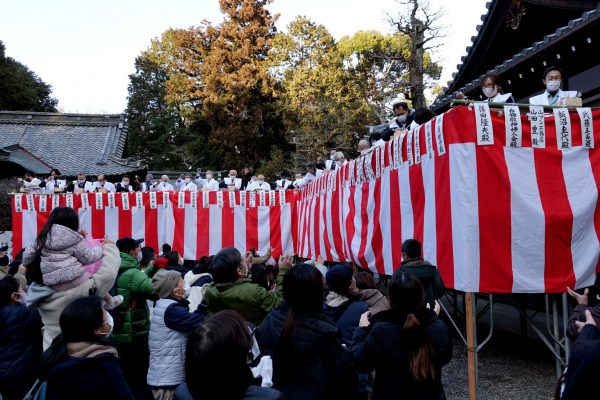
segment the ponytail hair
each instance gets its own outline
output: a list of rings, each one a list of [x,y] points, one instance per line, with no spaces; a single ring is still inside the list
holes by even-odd
[[[437,376],[437,371],[436,367],[434,350],[428,334],[424,327],[413,313],[409,313],[406,318],[403,328],[402,342],[403,348],[409,362],[409,368],[410,374],[415,381],[429,381],[436,380]]]
[[[406,315],[402,333],[402,348],[408,359],[410,374],[415,381],[428,381],[437,379],[437,373],[434,350],[428,333],[417,317],[425,308],[425,298],[423,286],[416,276],[398,269],[391,278],[388,289],[388,298],[393,309],[402,315]]]

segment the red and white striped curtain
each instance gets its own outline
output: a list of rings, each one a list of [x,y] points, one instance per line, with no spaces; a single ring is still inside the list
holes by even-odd
[[[198,192],[61,195],[50,196],[16,195],[13,199],[13,247],[15,251],[32,242],[55,205],[68,205],[78,210],[81,226],[95,237],[145,237],[145,244],[156,248],[168,242],[188,260],[215,253],[224,246],[234,246],[243,252],[255,247],[261,254],[272,246],[277,257],[282,252],[292,252],[306,258],[322,257],[332,261],[349,261],[380,273],[391,274],[401,264],[401,242],[412,237],[423,243],[424,258],[437,265],[447,287],[470,292],[527,293],[563,293],[567,286],[578,288],[591,285],[599,266],[600,210],[598,206],[598,190],[600,183],[600,154],[596,139],[600,134],[600,111],[581,109],[569,114],[566,109],[554,110],[555,117],[540,115],[538,109],[520,117],[517,109],[509,105],[501,113],[488,109],[484,103],[473,107],[458,107],[317,180],[301,191],[274,191],[261,193]]]
[[[401,244],[405,239],[414,238],[422,242],[425,259],[438,266],[447,287],[469,292],[540,293],[564,292],[566,287],[583,287],[593,284],[599,258],[600,210],[598,206],[598,188],[600,184],[600,155],[593,132],[600,133],[600,111],[566,114],[570,121],[568,132],[551,116],[541,116],[545,133],[534,132],[536,149],[532,147],[531,123],[527,114],[509,121],[506,112],[486,111],[494,134],[487,138],[485,124],[477,125],[474,108],[459,107],[349,163],[338,171],[320,178],[301,192],[298,201],[298,254],[303,257],[323,256],[327,260],[350,261],[380,273],[391,274],[401,264]],[[562,131],[557,144],[556,126]]]
[[[102,238],[106,235],[113,240],[127,236],[146,239],[142,246],[150,246],[158,251],[163,243],[168,243],[186,259],[196,260],[206,255],[214,254],[224,247],[233,246],[243,253],[253,248],[263,255],[272,246],[274,256],[294,252],[292,229],[295,201],[295,191],[270,191],[261,193],[247,192],[207,192],[95,193],[56,195],[14,195],[13,200],[13,248],[15,252],[33,242],[46,221],[53,208],[57,206],[71,206],[78,212],[81,229],[85,230],[94,238]]]

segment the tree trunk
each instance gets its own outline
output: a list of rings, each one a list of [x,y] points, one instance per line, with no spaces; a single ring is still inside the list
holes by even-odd
[[[425,24],[417,18],[412,18],[411,24],[412,31],[410,36],[411,38],[411,53],[409,75],[410,94],[411,94],[412,105],[414,109],[426,106],[424,91],[423,77],[424,71],[424,46]]]

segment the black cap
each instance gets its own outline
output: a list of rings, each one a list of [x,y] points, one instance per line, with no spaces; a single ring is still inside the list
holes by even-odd
[[[117,239],[116,245],[118,248],[120,252],[127,253],[127,254],[136,249],[144,240],[145,239],[133,239],[130,237],[125,237],[118,240]]]

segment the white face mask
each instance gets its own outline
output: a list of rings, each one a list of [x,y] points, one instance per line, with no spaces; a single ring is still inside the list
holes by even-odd
[[[482,90],[484,94],[487,98],[493,98],[498,92],[498,91],[496,86],[492,87],[486,87],[482,88]]]
[[[183,294],[184,299],[187,299],[189,297],[190,293],[191,286],[190,285],[186,280],[184,283],[184,296]]]
[[[259,180],[257,181],[259,185],[261,185],[265,182],[263,180]]]
[[[549,92],[555,92],[559,90],[561,82],[560,80],[552,80],[546,82],[546,87]]]
[[[185,182],[188,183],[190,183],[191,182],[191,178],[185,178]]]
[[[139,262],[141,262],[143,257],[141,252],[142,251],[138,252],[136,256],[136,260]]]
[[[129,185],[129,181],[124,180],[121,182],[122,186],[127,186]]]
[[[335,152],[334,154],[330,155],[330,160],[335,160]]]
[[[85,183],[85,179],[81,180],[83,179],[79,179],[77,182],[80,184]]]
[[[106,319],[106,323],[109,327],[110,329],[108,332],[104,333],[101,334],[101,335],[106,337],[110,335],[112,332],[114,328],[114,322],[113,318],[110,313],[106,313],[107,317]]]
[[[213,176],[211,174],[207,174],[206,177],[206,179],[210,180],[210,178],[211,180]]]

